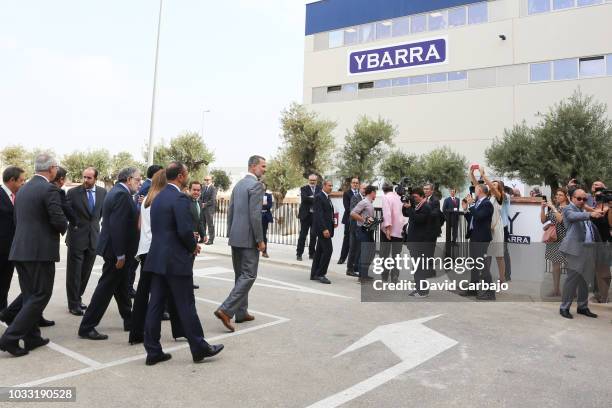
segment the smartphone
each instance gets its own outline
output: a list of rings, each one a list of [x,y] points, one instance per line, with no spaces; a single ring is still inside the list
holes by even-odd
[[[478,170],[480,166],[478,166],[480,165],[476,163],[472,163],[470,169],[471,171],[476,170]]]
[[[547,196],[545,195],[541,195],[542,201],[547,202]]]

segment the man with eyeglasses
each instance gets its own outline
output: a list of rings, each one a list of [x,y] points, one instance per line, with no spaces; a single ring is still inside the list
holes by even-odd
[[[298,217],[300,221],[300,231],[297,248],[296,257],[298,261],[302,261],[302,257],[305,247],[306,236],[307,236],[310,229],[309,252],[309,256],[311,260],[314,257],[315,253],[317,237],[315,232],[311,229],[313,218],[313,207],[315,196],[319,194],[322,190],[320,186],[317,185],[318,180],[318,176],[312,173],[308,178],[308,184],[302,187],[300,191],[301,201],[298,213]]]
[[[567,260],[567,274],[563,288],[562,301],[560,308],[560,316],[569,319],[573,318],[569,311],[574,297],[577,291],[577,313],[589,317],[596,318],[597,316],[588,309],[588,282],[592,282],[595,264],[595,244],[601,241],[597,228],[590,221],[603,217],[603,211],[595,209],[590,212],[585,211],[585,205],[588,199],[585,190],[578,188],[570,191],[571,204],[565,207],[563,211],[563,221],[567,232],[559,248]]]
[[[68,191],[67,198],[75,217],[75,222],[70,224],[66,238],[67,252],[66,289],[69,312],[76,316],[82,316],[87,307],[82,301],[82,296],[86,288],[96,257],[96,248],[100,232],[100,222],[102,214],[102,205],[107,193],[105,189],[97,187],[98,170],[90,166],[82,172],[83,184]]]
[[[141,179],[141,174],[138,169],[130,167],[120,171],[117,183],[106,196],[102,210],[102,227],[97,246],[97,254],[103,257],[104,261],[102,273],[88,307],[85,312],[77,334],[82,338],[92,340],[106,340],[109,336],[99,333],[96,329],[108,307],[111,299],[114,295],[119,311],[123,321],[124,331],[129,331],[131,327],[131,302],[128,291],[129,283],[129,275],[126,261],[135,257],[139,240],[139,233],[137,225],[138,217],[137,208],[132,196],[140,189]]]
[[[209,175],[204,178],[205,183],[202,187],[201,200],[204,218],[204,227],[208,232],[208,240],[205,245],[212,245],[215,237],[214,215],[216,208],[216,200],[217,190],[213,183],[213,178]]]

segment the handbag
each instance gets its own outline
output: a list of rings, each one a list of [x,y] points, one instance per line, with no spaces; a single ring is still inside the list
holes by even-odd
[[[554,224],[549,224],[547,228],[544,231],[542,239],[542,242],[547,243],[553,243],[557,241],[557,236],[556,225]]]

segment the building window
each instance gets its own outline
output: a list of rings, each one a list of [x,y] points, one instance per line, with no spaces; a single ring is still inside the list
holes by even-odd
[[[451,81],[466,80],[467,78],[467,72],[465,71],[457,71],[455,72],[449,72],[448,75],[448,80]]]
[[[357,84],[353,83],[349,84],[346,84],[342,85],[342,91],[348,93],[352,93],[357,92]]]
[[[428,26],[430,31],[437,30],[441,30],[446,28],[447,24],[447,11],[439,11],[437,12],[433,12],[428,15]]]
[[[357,44],[359,40],[359,31],[357,28],[353,27],[344,30],[344,45],[348,45]]]
[[[393,23],[391,20],[376,23],[376,38],[379,39],[383,39],[390,38],[392,34]]]
[[[409,23],[410,20],[409,17],[399,18],[393,20],[392,29],[392,35],[393,37],[404,36],[410,34]]]
[[[386,88],[391,86],[392,84],[390,79],[385,79],[381,80],[378,80],[374,81],[374,88]]]
[[[580,77],[592,77],[605,75],[606,70],[605,67],[605,61],[603,55],[598,57],[580,58],[579,62],[580,68]]]
[[[606,59],[607,59],[607,74],[612,76],[612,54],[611,54],[609,55],[608,55]]]
[[[447,74],[445,73],[438,73],[436,74],[432,74],[428,75],[428,81],[429,83],[446,82],[447,80]]]
[[[488,18],[488,13],[487,2],[477,3],[468,5],[468,24],[476,24],[483,23],[487,22]]]
[[[375,24],[367,24],[361,26],[359,32],[360,30],[360,42],[364,43],[373,41],[375,38]]]
[[[603,3],[602,2],[602,0],[577,0],[577,3],[578,7],[594,5]]]
[[[576,59],[565,59],[561,60],[553,61],[554,79],[557,80],[565,80],[576,79],[578,76],[578,65]]]
[[[411,17],[411,33],[417,33],[426,31],[427,27],[427,16],[423,14],[419,14],[421,15],[415,15]]]
[[[535,63],[530,65],[530,81],[532,82],[549,81],[551,78],[551,62],[545,62],[543,63]]]
[[[331,93],[340,92],[342,90],[342,86],[340,85],[335,85],[333,86],[328,86],[327,89],[327,93]]]
[[[363,82],[358,84],[358,89],[361,90],[366,89],[370,89],[374,88],[374,82],[372,81],[368,82]]]
[[[453,8],[448,11],[448,26],[453,27],[462,26],[466,24],[466,7],[460,7],[458,8]]]
[[[528,3],[528,14],[536,14],[540,13],[549,12],[550,10],[550,0],[529,0]]]
[[[408,86],[410,83],[410,78],[406,77],[402,77],[404,78],[396,78],[392,80],[392,86],[395,87]]]
[[[329,32],[329,38],[328,45],[329,43],[329,48],[335,48],[340,47],[344,45],[344,30],[337,30],[339,31],[335,31]]]
[[[410,78],[410,83],[411,85],[426,84],[427,82],[427,75],[422,75],[418,76],[415,76]]]
[[[564,9],[574,7],[575,5],[575,1],[577,0],[553,0],[553,9],[556,10]]]

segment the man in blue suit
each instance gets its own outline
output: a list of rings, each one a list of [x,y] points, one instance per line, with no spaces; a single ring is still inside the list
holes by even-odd
[[[210,345],[205,340],[202,326],[197,313],[193,288],[193,256],[200,252],[200,248],[195,237],[189,197],[181,192],[187,186],[188,174],[186,166],[179,162],[172,162],[166,169],[168,184],[159,194],[151,206],[151,221],[152,243],[143,268],[144,271],[153,273],[151,285],[151,296],[145,321],[144,346],[147,352],[146,365],[153,365],[170,359],[171,355],[163,352],[160,342],[161,321],[169,291],[173,296],[176,308],[193,356],[193,361],[197,363],[202,362],[205,357],[211,357],[217,354],[223,349],[224,345]]]
[[[102,273],[90,302],[89,306],[86,310],[78,331],[79,337],[91,340],[106,340],[109,336],[99,333],[96,329],[108,307],[110,300],[114,296],[118,306],[119,312],[124,321],[124,330],[129,332],[131,325],[131,301],[128,294],[129,278],[127,267],[137,252],[139,231],[137,225],[137,208],[132,196],[140,187],[141,177],[140,171],[135,168],[125,168],[119,173],[117,183],[106,196],[103,204],[102,225],[97,247],[97,254],[104,259]]]
[[[476,200],[470,194],[466,198],[468,209],[465,215],[468,223],[469,249],[470,257],[475,260],[479,258],[486,259],[486,254],[489,244],[492,240],[491,223],[494,209],[488,197],[488,187],[483,184],[477,184],[475,187]],[[490,262],[484,261],[484,267],[480,270],[476,267],[471,270],[471,283],[483,282],[488,284],[492,283],[492,277],[490,271]],[[495,292],[491,290],[474,292],[469,290],[464,295],[469,296],[476,295],[477,299],[482,300],[495,300]]]

